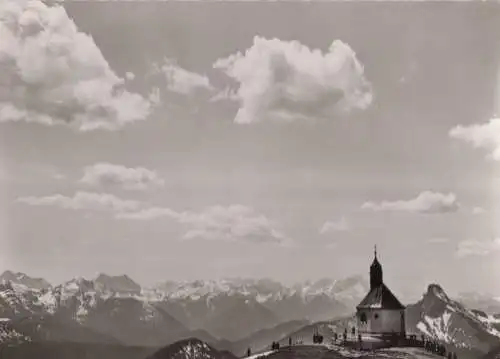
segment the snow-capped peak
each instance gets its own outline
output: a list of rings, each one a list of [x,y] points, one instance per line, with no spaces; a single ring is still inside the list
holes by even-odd
[[[168,297],[173,299],[188,298],[195,300],[206,297],[214,297],[220,295],[234,295],[267,297],[289,290],[280,283],[264,279],[252,279],[228,278],[217,280],[200,280],[175,282],[171,281],[166,282],[157,286],[156,289],[164,293]]]
[[[18,272],[14,272],[7,270],[0,275],[0,282],[10,282],[14,284],[21,285],[27,288],[35,290],[41,290],[46,289],[51,287],[51,284],[43,278],[33,278],[29,276],[24,273]]]
[[[450,299],[445,292],[441,286],[437,284],[434,283],[429,285],[427,291],[427,295],[432,295],[436,297],[445,302],[450,302]]]
[[[432,284],[428,286],[427,291],[419,302],[407,308],[407,320],[415,323],[418,330],[423,334],[434,339],[463,348],[471,348],[492,345],[500,340],[500,332],[493,327],[496,323],[494,318],[468,309],[458,302],[452,299],[448,296],[440,285],[436,284]]]
[[[321,279],[316,281],[307,281],[287,286],[278,282],[268,279],[253,279],[231,278],[216,280],[206,280],[184,281],[177,282],[169,281],[157,286],[154,290],[164,293],[166,297],[173,299],[188,299],[197,300],[201,298],[205,298],[209,299],[221,295],[235,295],[254,298],[257,301],[261,303],[271,300],[278,300],[292,296],[298,296],[305,300],[319,296],[326,296],[332,299],[337,298],[341,300],[352,301],[360,300],[364,296],[368,290],[368,285],[366,280],[360,276],[355,276],[340,280],[328,278]]]
[[[106,274],[100,273],[94,281],[96,288],[102,291],[129,294],[139,294],[141,291],[141,286],[134,281],[126,275],[114,276],[110,276]]]

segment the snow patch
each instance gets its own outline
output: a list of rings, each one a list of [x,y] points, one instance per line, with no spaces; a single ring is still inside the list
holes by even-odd
[[[250,356],[244,357],[247,359],[256,359],[262,357],[266,357],[276,352],[276,350],[273,350],[269,351],[263,352],[256,354],[254,354]]]

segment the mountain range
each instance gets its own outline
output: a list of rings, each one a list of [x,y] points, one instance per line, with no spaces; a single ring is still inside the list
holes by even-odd
[[[273,340],[287,343],[289,337],[311,342],[313,333],[319,330],[327,338],[354,325],[354,307],[368,291],[369,285],[363,277],[355,276],[340,280],[325,279],[288,286],[269,279],[228,279],[216,281],[166,282],[151,288],[144,288],[127,276],[112,276],[101,274],[92,280],[78,278],[53,286],[43,279],[9,271],[0,276],[0,343],[22,347],[22,350],[52,350],[55,342],[64,343],[64,350],[81,350],[82,345],[92,353],[106,352],[109,359],[124,346],[138,349],[132,352],[142,359],[158,348],[181,341],[198,340],[223,353],[243,356],[249,346],[255,351],[267,350]],[[467,305],[457,299],[451,299],[439,285],[431,284],[418,302],[407,305],[407,332],[432,338],[461,353],[462,357],[476,359],[500,347],[500,315],[495,314],[494,297],[486,308],[480,304],[485,303],[484,297],[475,298],[469,294]]]
[[[211,343],[223,340],[237,343],[263,329],[269,330],[281,324],[292,321],[317,321],[352,312],[355,304],[369,287],[363,277],[354,277],[341,280],[321,280],[287,287],[278,282],[266,279],[229,279],[216,281],[166,282],[152,288],[143,288],[127,276],[112,276],[100,274],[94,279],[76,278],[64,283],[53,286],[43,279],[32,278],[22,273],[14,273],[9,271],[0,276],[0,317],[10,321],[12,328],[27,330],[26,323],[38,323],[39,329],[33,336],[75,342],[87,341],[90,334],[95,332],[100,341],[112,342],[111,338],[126,345],[155,346],[181,339],[194,336]],[[54,328],[74,328],[71,330],[56,330]]]

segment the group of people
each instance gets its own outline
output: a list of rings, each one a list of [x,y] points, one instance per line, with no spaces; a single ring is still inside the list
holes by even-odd
[[[342,335],[343,336],[341,336],[337,333],[334,333],[333,340],[334,338],[334,342],[336,342],[341,338],[342,338],[345,343],[347,340],[348,335],[347,332],[347,328]]]
[[[424,345],[425,350],[448,358],[449,359],[456,359],[458,358],[456,353],[455,352],[447,351],[444,345],[434,342],[430,341],[426,341],[425,340]]]
[[[449,359],[458,359],[456,352],[447,351],[445,346],[435,341],[429,339],[424,336],[426,335],[421,335],[420,341],[418,340],[416,335],[410,335],[408,339],[409,340],[408,344],[412,346],[418,346],[423,347],[426,351],[434,353],[440,355]]]

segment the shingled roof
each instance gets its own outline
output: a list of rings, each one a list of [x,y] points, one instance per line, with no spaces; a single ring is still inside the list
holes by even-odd
[[[395,310],[404,309],[405,307],[396,297],[385,284],[380,284],[382,285],[372,288],[370,291],[360,303],[357,307],[357,309],[393,309]]]

